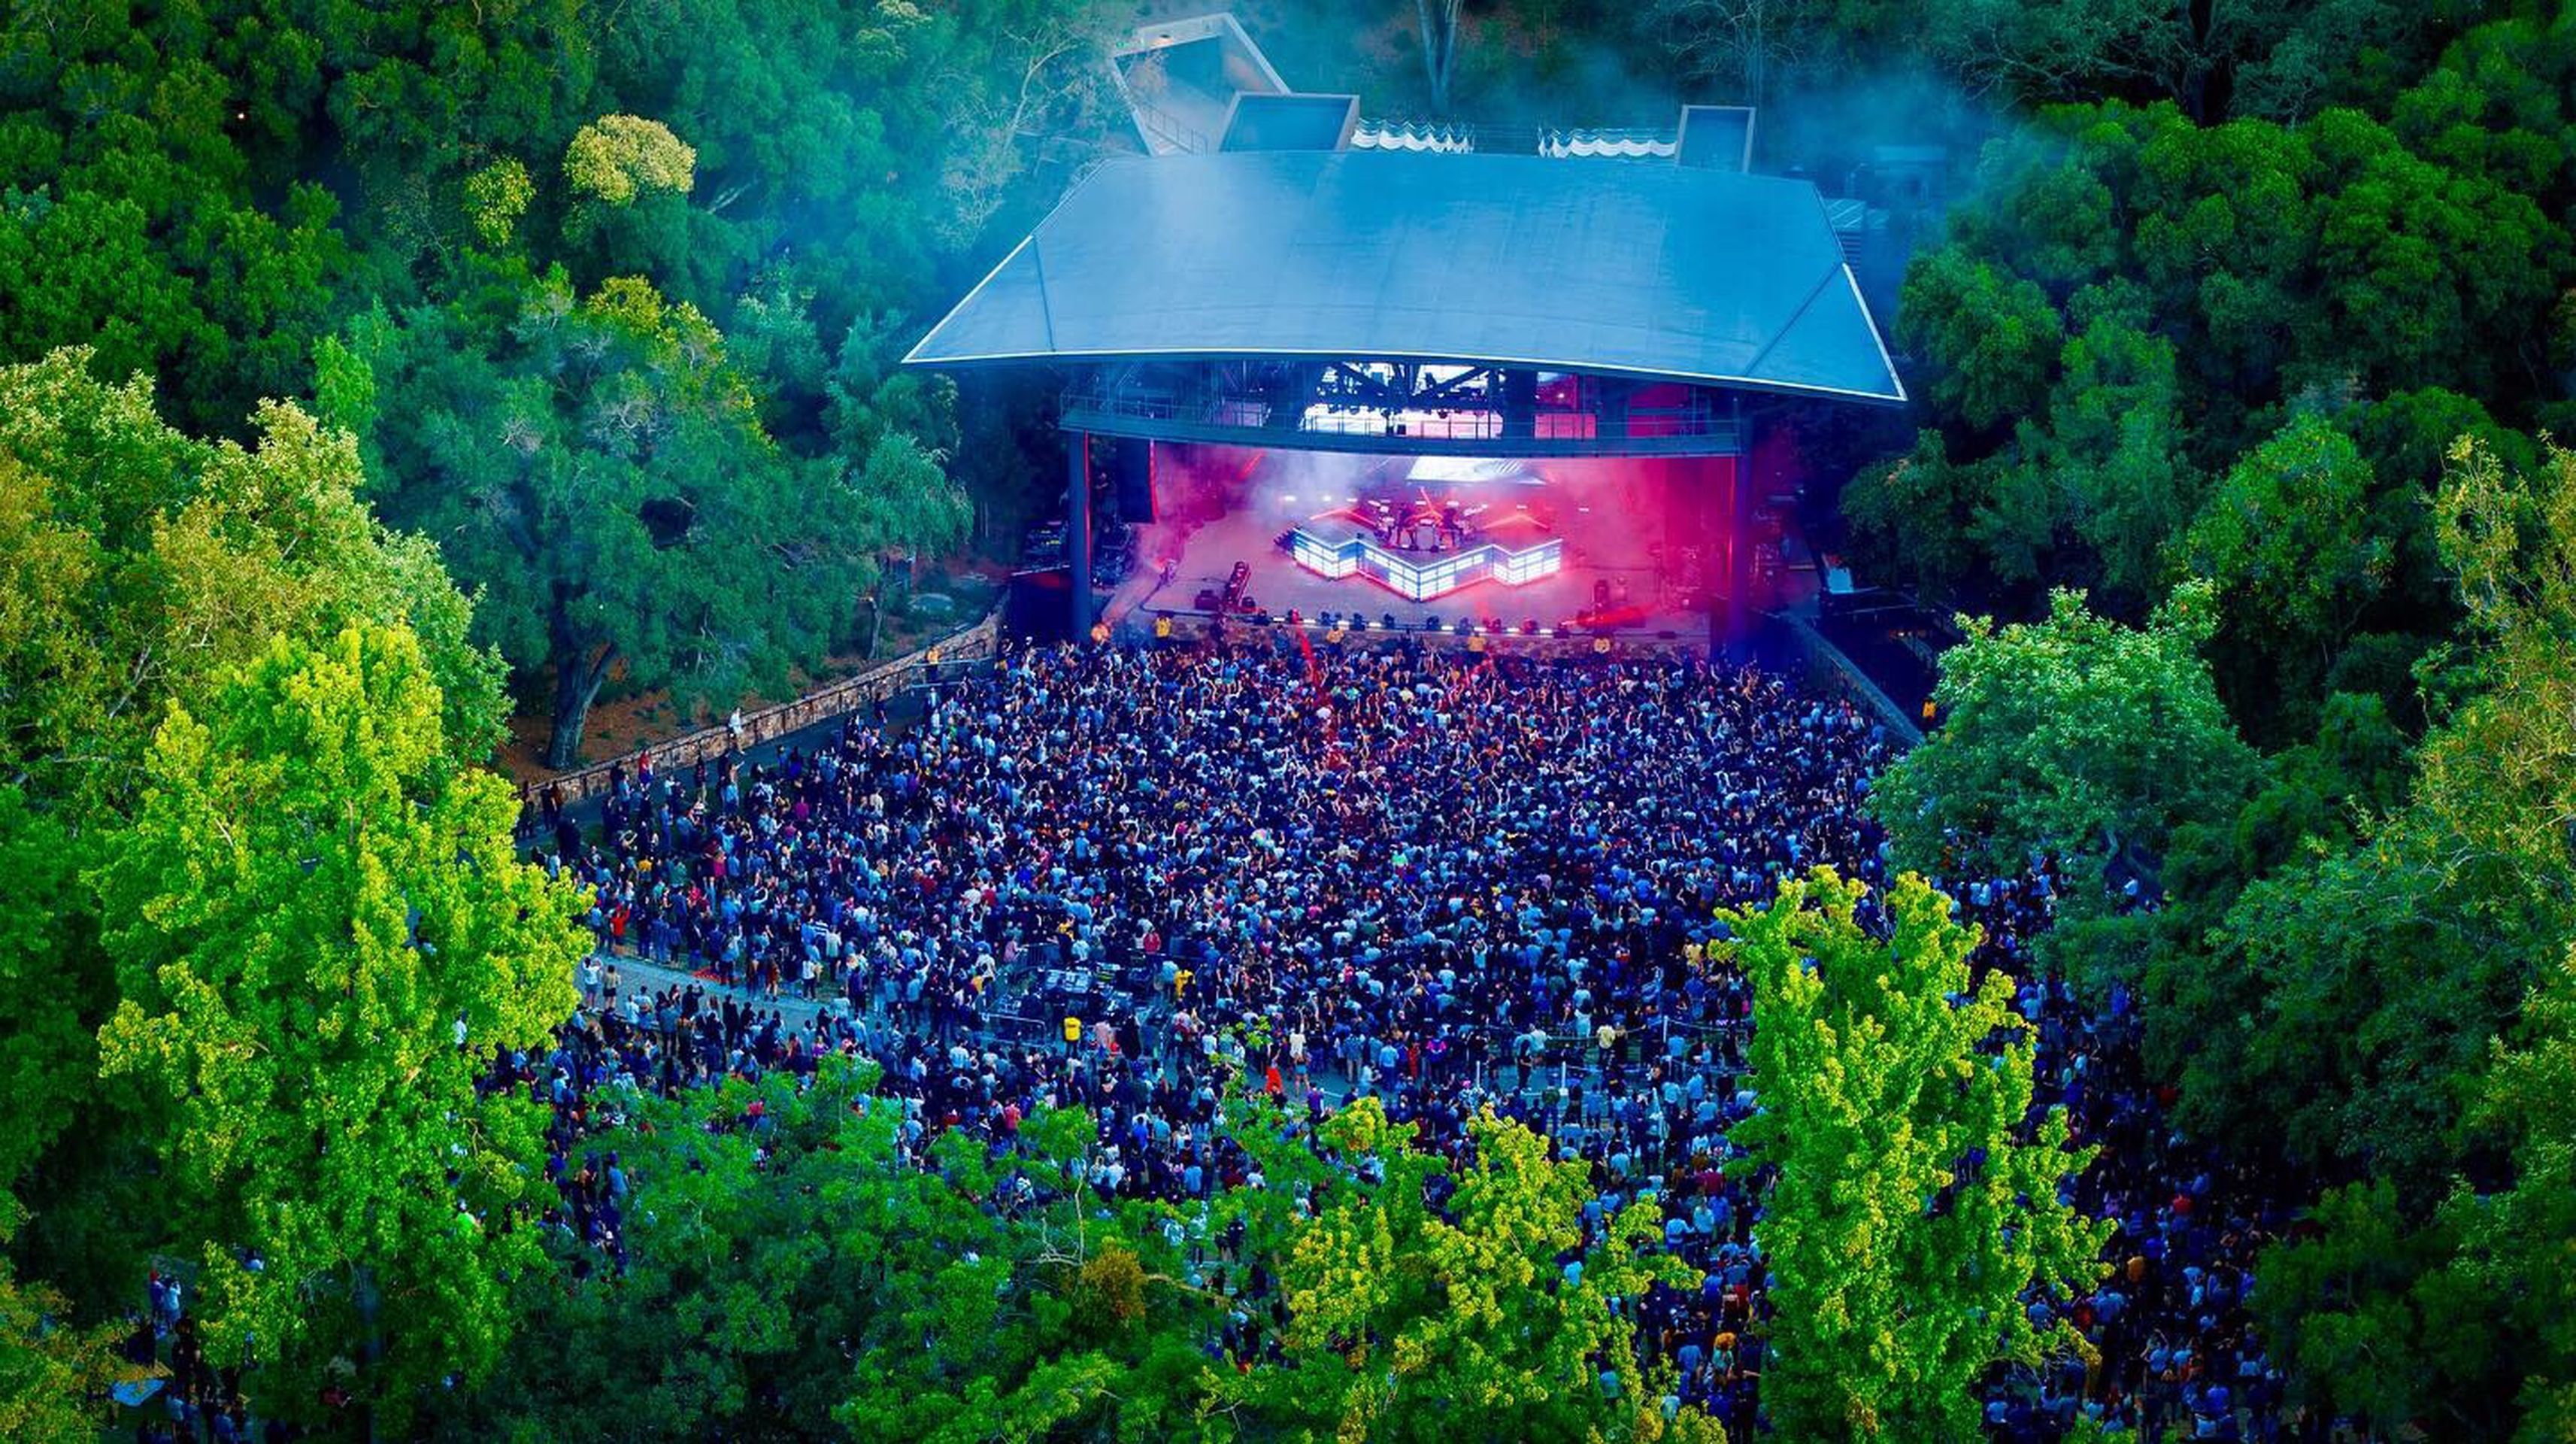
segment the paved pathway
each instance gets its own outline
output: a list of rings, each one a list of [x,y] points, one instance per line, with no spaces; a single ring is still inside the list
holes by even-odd
[[[635,954],[597,953],[603,967],[614,965],[620,975],[622,988],[630,991],[639,986],[655,992],[695,982],[711,998],[730,998],[750,1005],[763,1014],[776,1009],[791,1023],[802,1027],[826,1010],[846,1016],[847,1006],[840,999],[808,1000],[792,991],[783,991],[775,1000],[752,988],[722,984],[673,965],[659,964]]]

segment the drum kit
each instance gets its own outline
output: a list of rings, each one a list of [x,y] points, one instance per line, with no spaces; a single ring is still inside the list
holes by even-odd
[[[1440,552],[1458,549],[1481,527],[1480,519],[1491,507],[1490,503],[1464,503],[1448,499],[1434,499],[1426,488],[1417,487],[1411,497],[1368,496],[1359,500],[1352,509],[1372,531],[1380,545],[1391,550]]]

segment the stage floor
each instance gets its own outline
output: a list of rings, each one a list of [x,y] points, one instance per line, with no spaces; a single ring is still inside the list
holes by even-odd
[[[1277,543],[1282,533],[1316,511],[1313,499],[1289,499],[1227,512],[1190,528],[1155,523],[1139,529],[1131,573],[1109,599],[1102,614],[1112,626],[1132,614],[1195,614],[1201,590],[1221,591],[1237,561],[1249,565],[1248,593],[1256,605],[1281,618],[1292,608],[1310,620],[1327,612],[1365,615],[1375,627],[1391,614],[1403,630],[1419,630],[1430,617],[1451,625],[1465,618],[1518,630],[1529,620],[1547,629],[1572,622],[1595,605],[1596,583],[1607,584],[1612,620],[1592,631],[1703,643],[1709,638],[1708,608],[1697,595],[1666,584],[1657,542],[1610,507],[1559,516],[1557,528],[1565,543],[1564,569],[1552,576],[1514,587],[1490,579],[1426,602],[1415,603],[1364,577],[1326,578],[1297,565]],[[1167,586],[1160,581],[1162,558],[1177,559],[1177,571]]]

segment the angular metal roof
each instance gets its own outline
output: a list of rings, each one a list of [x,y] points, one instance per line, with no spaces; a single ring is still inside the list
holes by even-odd
[[[1651,163],[1472,154],[1268,151],[1114,159],[1093,172],[909,353],[905,364],[946,367],[1024,361],[1336,357],[1491,363],[1898,402],[1905,393],[1847,266],[1817,190],[1808,182]]]

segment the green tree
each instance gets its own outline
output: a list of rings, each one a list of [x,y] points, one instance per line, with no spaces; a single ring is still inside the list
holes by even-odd
[[[399,1421],[415,1390],[451,1371],[471,1377],[492,1361],[507,1330],[506,1286],[540,1259],[535,1235],[515,1217],[543,1181],[542,1110],[528,1099],[486,1095],[480,1086],[498,1052],[541,1047],[576,1002],[570,971],[588,947],[575,895],[514,856],[515,797],[500,778],[450,764],[440,723],[442,700],[416,640],[398,628],[355,626],[320,647],[280,640],[196,711],[173,702],[155,736],[137,816],[95,878],[124,997],[100,1034],[102,1070],[136,1095],[145,1135],[166,1166],[174,1247],[204,1239],[198,1297],[210,1357],[272,1361],[260,1379],[275,1408],[297,1408],[329,1356],[366,1341],[360,1389]]]
[[[2576,881],[2567,864],[2564,818],[2576,814],[2576,672],[2564,643],[2576,616],[2576,591],[2563,548],[2576,540],[2576,460],[2556,450],[2531,474],[2507,468],[2488,446],[2470,440],[2459,448],[2436,515],[2445,561],[2456,572],[2474,646],[2427,665],[2441,698],[2402,797],[2388,773],[2389,737],[2321,734],[2318,749],[2275,764],[2276,782],[2238,822],[2249,834],[2237,876],[2251,879],[2201,938],[2187,938],[2148,973],[2150,1053],[2180,1078],[2185,1122],[2329,1174],[2364,1171],[2395,1183],[2417,1222],[2460,1155],[2459,1101],[2541,968],[2576,932]],[[2350,784],[2320,784],[2312,801],[2279,794],[2293,769],[2325,762],[2326,747],[2347,749]],[[2361,803],[2335,827],[2317,811]]]
[[[2064,1300],[2091,1289],[2112,1225],[2078,1215],[2062,1191],[2093,1155],[2074,1146],[2062,1107],[2032,1120],[2035,1029],[2012,1008],[2014,980],[1970,965],[1982,934],[1951,919],[1951,901],[1909,873],[1884,898],[1884,936],[1858,916],[1866,888],[1822,870],[1784,884],[1771,906],[1728,915],[1734,938],[1721,949],[1754,984],[1752,1085],[1763,1107],[1733,1135],[1754,1159],[1778,1170],[1755,1233],[1775,1280],[1763,1404],[1778,1428],[1793,1437],[1973,1438],[1980,1429],[1979,1382],[1998,1361],[2029,1364],[2085,1345],[2064,1319],[2038,1327],[2022,1305],[2026,1289]]]
[[[2554,967],[2528,999],[2511,1044],[2498,1040],[2489,1073],[2476,1090],[2464,1121],[2482,1143],[2504,1150],[2510,1171],[2500,1183],[2480,1188],[2460,1179],[2427,1222],[2387,1179],[2330,1190],[2313,1212],[2313,1233],[2265,1251],[2255,1303],[2266,1333],[2295,1365],[2300,1388],[2314,1400],[2392,1431],[2434,1421],[2452,1438],[2537,1441],[2564,1438],[2576,1420],[2576,1294],[2563,1260],[2576,1241],[2576,1129],[2576,958]]]
[[[2013,465],[2009,458],[2000,456],[1953,464],[1942,431],[1925,427],[1905,454],[1867,468],[1854,477],[1841,496],[1841,511],[1851,525],[1855,552],[1877,574],[1918,589],[1926,598],[1953,595],[1976,570],[1984,556],[1968,534],[1995,488],[1995,478]]]
[[[535,198],[534,184],[524,164],[512,157],[504,157],[470,174],[465,181],[465,199],[473,229],[486,245],[497,247],[510,243],[520,218]]]
[[[1636,1355],[1632,1324],[1616,1307],[1655,1280],[1683,1286],[1695,1281],[1675,1259],[1641,1249],[1660,1236],[1660,1218],[1652,1202],[1631,1202],[1586,1249],[1580,1215],[1592,1192],[1584,1164],[1551,1159],[1547,1140],[1487,1110],[1468,1124],[1473,1161],[1454,1174],[1443,1158],[1412,1148],[1375,1099],[1362,1098],[1327,1119],[1319,1139],[1358,1180],[1333,1183],[1311,1219],[1288,1236],[1278,1270],[1289,1312],[1283,1364],[1215,1381],[1221,1398],[1250,1405],[1298,1437],[1432,1439],[1465,1435],[1544,1439],[1720,1437],[1713,1422],[1692,1413],[1669,1425]],[[1559,1258],[1580,1248],[1581,1274],[1560,1270]]]
[[[2198,1132],[2331,1176],[2364,1168],[2395,1181],[2419,1204],[2456,1159],[2459,1094],[2532,976],[2531,948],[2549,933],[2547,911],[2503,889],[2507,879],[2489,867],[2449,868],[2441,839],[2404,818],[2372,825],[2366,843],[2302,859],[2248,886],[2207,939],[2207,952],[2176,953],[2151,972],[2146,995],[2151,1011],[2166,1014],[2150,1032],[2156,1055],[2180,1063],[2181,1120]]]
[[[2108,94],[2162,96],[2179,103],[2197,120],[2214,122],[2231,112],[2294,118],[2347,94],[2370,74],[2369,60],[2423,55],[2438,35],[2437,9],[2381,0],[2326,0],[2318,5],[2272,0],[2243,5],[2182,7],[2118,0],[2048,0],[2019,4],[1996,0],[1941,0],[1924,15],[1917,33],[1925,50],[1974,86],[1997,87],[2036,104]]]
[[[2214,936],[2222,978],[2239,956],[2266,964],[2247,996],[2204,1011],[2245,1016],[2244,1039],[2213,1037],[2207,1075],[2185,1090],[2187,1108],[2234,1101],[2253,1130],[2287,1098],[2293,1147],[2307,1118],[2340,1123],[2344,1170],[2364,1177],[2320,1202],[2313,1236],[2269,1251],[2260,1265],[2259,1307],[2311,1398],[2388,1426],[2432,1418],[2463,1439],[2560,1437],[2576,1404],[2576,1353],[2563,1260],[2576,1235],[2568,1103],[2576,1073],[2576,996],[2568,963],[2576,943],[2576,869],[2568,865],[2567,818],[2576,814],[2576,654],[2565,643],[2576,627],[2576,454],[2552,447],[2529,469],[2508,466],[2490,443],[2468,436],[2454,449],[2435,524],[2469,624],[2464,646],[2428,660],[2437,724],[2419,749],[2412,797],[2360,846],[2303,874],[2285,873],[2265,907]],[[2229,1048],[2263,1050],[2252,1077],[2224,1063]]]
[[[630,1439],[807,1436],[839,1426],[854,1437],[958,1441],[1047,1437],[1172,1438],[1189,1432],[1207,1361],[1197,1344],[1221,1304],[1174,1274],[1181,1260],[1156,1219],[1093,1194],[1081,1174],[1093,1124],[1078,1111],[1041,1112],[1022,1123],[1019,1149],[997,1156],[957,1131],[912,1154],[901,1101],[870,1094],[873,1069],[827,1058],[806,1081],[787,1071],[669,1099],[602,1096],[627,1125],[602,1141],[632,1181],[623,1270],[607,1271],[589,1248],[565,1238],[554,1270],[527,1276],[516,1300],[529,1322],[483,1387],[443,1397],[433,1422],[442,1433],[533,1439],[604,1435]]]
[[[847,628],[884,547],[942,545],[963,530],[964,506],[934,460],[902,434],[883,434],[867,453],[807,461],[786,454],[761,427],[756,396],[706,317],[629,277],[578,299],[560,272],[533,284],[501,317],[428,310],[362,320],[354,339],[380,397],[374,441],[385,462],[378,497],[389,516],[439,539],[451,566],[483,592],[476,624],[517,668],[551,678],[551,766],[577,763],[587,711],[614,670],[638,688],[673,687],[685,701],[788,686],[790,666],[815,663]]]
[[[467,643],[470,611],[426,542],[386,532],[357,499],[357,450],[289,405],[263,408],[251,444],[197,442],[163,423],[144,379],[109,386],[93,379],[87,353],[64,351],[31,365],[0,368],[0,849],[14,905],[0,924],[0,1076],[21,1117],[0,1149],[0,1187],[36,1211],[17,1248],[32,1270],[90,1310],[130,1296],[135,1259],[122,1229],[145,1211],[129,1132],[98,1089],[95,1034],[119,998],[115,972],[99,943],[99,909],[81,874],[104,858],[144,788],[151,730],[171,704],[199,710],[276,635],[317,642],[352,622],[410,626],[422,633],[443,703],[442,736],[453,765],[488,750],[502,716],[499,659]]]
[[[2045,620],[1996,628],[1985,619],[1962,619],[1968,639],[1945,653],[1935,695],[1943,720],[1938,732],[1881,776],[1872,803],[1906,865],[2018,873],[2037,854],[2054,855],[2095,879],[2117,854],[2160,855],[2182,819],[2233,813],[2253,775],[2254,756],[2229,722],[2198,649],[2211,632],[2207,591],[2190,586],[2142,628],[2128,628],[2089,612],[2080,593],[2057,591]],[[2080,909],[2099,889],[2080,883],[2069,903]]]
[[[577,130],[567,150],[564,164],[566,179],[576,195],[591,197],[611,206],[627,206],[648,191],[689,192],[694,182],[695,152],[660,122],[628,115],[607,115]]]
[[[1904,341],[1921,353],[1934,406],[1975,433],[2006,426],[2039,408],[2065,341],[2063,320],[2043,289],[1957,247],[1944,247],[1917,261],[1908,273],[1900,306]]]
[[[76,1327],[67,1319],[68,1303],[43,1284],[22,1281],[9,1261],[0,1258],[0,1435],[34,1444],[94,1444],[106,1426],[105,1396],[110,1384],[142,1372],[116,1359],[108,1329]],[[0,1198],[0,1242],[5,1242],[24,1221],[13,1202]]]
[[[2391,474],[2371,433],[2432,419],[2428,396],[2471,395],[2516,424],[2553,404],[2555,312],[2576,256],[2546,218],[2576,199],[2568,129],[2547,84],[2511,77],[2505,56],[2530,59],[2544,78],[2565,66],[2534,53],[2528,25],[2461,42],[2422,94],[2400,94],[2394,126],[2347,104],[2286,100],[2289,116],[2200,124],[2182,106],[2099,101],[2045,109],[1984,150],[1975,189],[1945,217],[1946,243],[1917,257],[1909,273],[1899,331],[1921,358],[1938,447],[1927,437],[1904,466],[1864,475],[1846,496],[1861,557],[1931,589],[2010,601],[2039,584],[2082,585],[2117,616],[2144,616],[2203,508],[2201,479],[2243,464],[2299,414],[2321,414],[2354,434],[2371,466],[2366,535],[2390,549],[2383,574],[2339,597],[2334,656],[2302,656],[2286,677],[2255,659],[2223,678],[2231,702],[2265,704],[2242,719],[2268,742],[2302,735],[2328,689],[2395,691],[2386,684],[2448,611],[2418,499],[2431,490],[2429,469]],[[2172,16],[2035,14],[1989,5],[1998,29],[2039,47],[2161,30]],[[2402,65],[2369,93],[2337,98],[2385,107]],[[2230,42],[2216,75],[2237,76],[2250,55]],[[2319,62],[2281,53],[2279,77]]]
[[[2264,716],[2263,696],[2311,696],[2372,603],[2395,575],[2403,533],[2387,531],[2378,483],[2355,441],[2325,416],[2310,413],[2295,418],[2227,472],[2180,540],[2180,561],[2190,574],[2211,582],[2222,612],[2219,633],[2243,716]]]
[[[80,846],[69,830],[47,812],[31,810],[20,787],[0,783],[0,875],[10,878],[11,906],[0,910],[0,1091],[12,1100],[19,1121],[0,1138],[0,1218],[16,1207],[12,1199],[59,1136],[79,1122],[92,1093],[97,1060],[94,1030],[114,1002],[114,994],[96,953],[95,916],[78,876]]]
[[[446,703],[445,736],[458,757],[480,758],[498,736],[502,702],[495,659],[467,643],[470,612],[427,543],[387,532],[356,497],[362,478],[355,444],[287,404],[263,405],[254,419],[254,444],[196,442],[162,423],[144,380],[110,386],[92,378],[89,353],[63,350],[35,364],[0,369],[0,675],[0,779],[22,783],[35,798],[66,803],[69,820],[133,796],[137,763],[165,702],[200,703],[220,678],[283,632],[315,640],[355,621],[402,623],[421,634]]]
[[[2449,685],[2467,690],[2467,699],[2446,714],[2420,751],[2419,801],[2435,824],[2474,856],[2502,862],[2553,906],[2576,912],[2576,876],[2570,876],[2564,822],[2576,813],[2576,651],[2568,642],[2576,633],[2576,452],[2553,444],[2528,472],[2509,467],[2494,447],[2466,436],[2453,450],[2436,514],[2442,555],[2456,577],[2468,624],[2468,647],[2443,659],[2453,663]]]
[[[2514,1171],[2507,1187],[2482,1191],[2461,1180],[2443,1205],[2438,1224],[2457,1244],[2434,1289],[2451,1297],[2481,1300],[2496,1316],[2488,1337],[2498,1355],[2488,1372],[2493,1383],[2513,1387],[2519,1439],[2563,1438],[2576,1431],[2576,1278],[2564,1265],[2576,1245],[2576,948],[2535,987],[2507,1041],[2499,1039],[2490,1072],[2468,1115],[2469,1127],[2508,1150]]]

